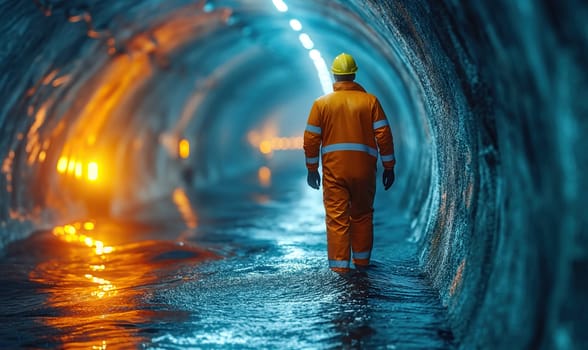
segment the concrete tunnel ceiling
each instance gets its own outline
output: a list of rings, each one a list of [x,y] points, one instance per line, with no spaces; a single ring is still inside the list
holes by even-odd
[[[354,54],[359,64],[358,81],[379,97],[391,122],[397,146],[399,182],[393,195],[401,196],[412,221],[413,240],[420,246],[420,259],[449,312],[457,337],[474,348],[490,344],[497,348],[566,348],[566,344],[575,345],[580,332],[573,306],[587,288],[576,283],[586,266],[584,197],[579,189],[586,187],[586,143],[579,135],[586,134],[588,106],[581,95],[587,80],[580,50],[587,47],[588,37],[584,25],[588,10],[581,1],[538,4],[502,1],[458,5],[451,1],[279,1],[159,1],[37,0],[0,3],[0,30],[6,44],[0,55],[3,75],[0,79],[0,156],[2,160],[0,227],[2,245],[24,236],[38,225],[86,211],[115,214],[130,206],[164,196],[180,184],[202,189],[271,162],[258,149],[263,138],[301,136],[312,100],[329,90],[327,65],[341,50]],[[304,167],[301,154],[273,164]],[[97,181],[100,187],[80,185],[93,173],[110,175]],[[184,139],[190,143],[190,157],[182,160],[178,153]],[[571,232],[556,237],[552,232]]]
[[[379,95],[398,132],[397,143],[402,143],[413,127],[410,98],[405,90],[407,82],[399,77],[397,69],[406,70],[380,34],[355,12],[360,8],[331,2],[233,1],[199,2],[176,1],[158,5],[154,2],[120,3],[117,13],[109,13],[107,6],[89,2],[84,8],[48,2],[40,4],[51,21],[78,36],[74,42],[41,43],[59,49],[56,59],[64,64],[49,60],[35,63],[40,68],[31,79],[36,82],[31,90],[29,113],[36,123],[27,133],[28,164],[33,166],[29,182],[46,182],[50,203],[80,199],[79,190],[59,174],[46,174],[33,159],[42,154],[44,164],[62,163],[63,173],[76,173],[76,165],[84,173],[89,162],[96,163],[99,172],[112,174],[95,182],[107,189],[110,205],[128,206],[169,193],[182,179],[182,171],[189,166],[195,186],[203,186],[260,166],[264,161],[247,133],[258,132],[260,137],[301,136],[312,100],[331,89],[331,78],[326,64],[341,51],[352,52],[360,63],[360,78],[367,89]],[[177,159],[177,147],[181,139],[189,140],[192,156],[187,160]],[[400,145],[398,158],[404,161],[405,145]],[[64,52],[79,52],[72,61]],[[141,14],[141,23],[130,16]]]

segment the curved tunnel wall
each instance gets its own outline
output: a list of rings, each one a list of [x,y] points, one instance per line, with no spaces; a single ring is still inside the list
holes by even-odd
[[[413,239],[419,243],[421,260],[448,309],[453,329],[465,348],[579,348],[586,345],[580,328],[585,321],[587,219],[584,211],[587,165],[586,140],[588,105],[583,97],[588,77],[583,63],[588,45],[587,6],[578,1],[533,3],[501,1],[457,5],[453,2],[400,2],[292,1],[290,12],[278,15],[270,2],[246,6],[237,1],[211,2],[202,9],[188,1],[101,2],[80,0],[64,6],[61,1],[12,1],[1,4],[0,19],[5,46],[1,55],[0,111],[3,200],[0,209],[3,243],[19,238],[35,224],[50,222],[64,215],[81,215],[73,203],[84,198],[79,189],[56,175],[54,170],[64,149],[90,120],[97,124],[97,111],[109,110],[94,142],[113,155],[110,164],[129,164],[136,188],[114,183],[112,193],[133,203],[162,196],[180,181],[187,162],[179,161],[170,151],[180,131],[192,137],[196,185],[224,178],[256,166],[263,161],[253,148],[240,157],[232,157],[229,139],[246,146],[245,132],[272,120],[280,127],[290,122],[293,130],[304,125],[306,116],[296,117],[294,110],[323,92],[316,80],[291,80],[292,71],[315,77],[316,73],[307,61],[293,62],[292,55],[308,55],[287,33],[287,15],[299,12],[326,60],[348,43],[357,52],[366,87],[380,97],[394,127],[399,157],[397,191],[411,215]],[[75,142],[70,147],[83,150],[86,145]],[[242,85],[254,83],[255,94]],[[164,27],[172,17],[176,27]]]

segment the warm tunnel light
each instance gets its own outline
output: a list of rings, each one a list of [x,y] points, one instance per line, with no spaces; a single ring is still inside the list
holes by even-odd
[[[267,140],[265,140],[261,142],[259,146],[259,149],[262,154],[268,154],[272,152],[272,146],[271,141]]]
[[[65,156],[63,156],[58,160],[56,170],[57,168],[58,173],[62,174],[66,173],[74,175],[76,179],[81,179],[83,175],[84,167],[84,163],[81,161],[77,161],[73,158],[69,159]],[[92,161],[86,164],[86,176],[87,180],[93,182],[98,180],[99,174],[99,167],[97,162]]]
[[[76,163],[74,158],[70,158],[67,167],[67,173],[69,174],[73,174],[75,170]]]
[[[180,139],[178,150],[180,158],[185,159],[189,157],[190,153],[190,144],[188,140],[186,139]]]
[[[269,154],[275,151],[296,150],[302,149],[303,143],[303,138],[299,136],[294,137],[273,137],[268,139],[262,140],[259,144],[259,151],[263,154]]]
[[[98,179],[98,164],[95,162],[89,162],[87,168],[87,179],[90,181],[97,181]]]
[[[90,231],[94,229],[95,228],[95,224],[92,222],[88,221],[83,224],[84,229],[88,231]]]
[[[63,156],[58,160],[57,167],[57,171],[62,174],[67,170],[68,162],[68,158],[64,156]]]
[[[82,177],[82,163],[78,161],[78,162],[75,163],[75,167],[74,172],[75,177],[79,179],[80,178]]]

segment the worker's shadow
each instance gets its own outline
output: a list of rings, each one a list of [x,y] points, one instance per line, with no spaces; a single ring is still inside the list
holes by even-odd
[[[344,349],[360,349],[366,347],[365,341],[376,332],[371,326],[371,313],[372,307],[369,302],[370,288],[370,280],[367,273],[354,270],[348,274],[341,276],[345,281],[339,303],[339,307],[332,312],[333,317],[332,321],[338,333],[333,340],[337,343],[337,348]]]

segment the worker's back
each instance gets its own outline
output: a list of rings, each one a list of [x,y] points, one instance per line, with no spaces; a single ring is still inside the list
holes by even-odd
[[[317,101],[322,108],[322,123],[323,147],[330,144],[343,143],[355,143],[364,144],[373,148],[376,148],[373,126],[373,105],[375,101],[375,97],[365,92],[358,84],[351,82],[340,82],[335,85],[341,85],[341,89],[322,97]]]
[[[379,109],[374,106],[378,103],[376,97],[367,93],[359,84],[349,81],[341,81],[334,84],[334,92],[321,97],[315,101],[315,106],[311,115],[316,112],[318,114],[317,123],[320,123],[322,143],[323,168],[327,176],[331,175],[340,178],[353,178],[371,176],[375,173],[375,169],[377,157],[377,149],[374,131],[374,118],[379,115],[373,112]]]

